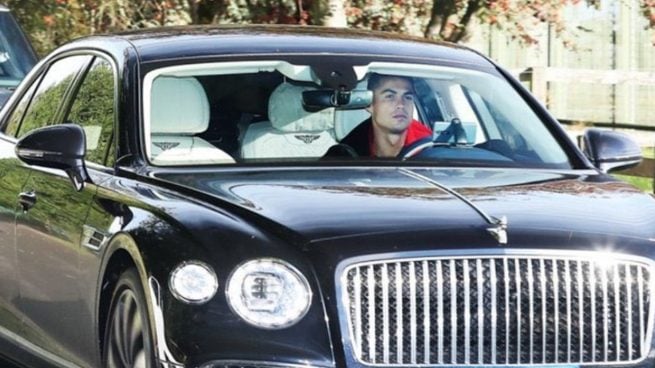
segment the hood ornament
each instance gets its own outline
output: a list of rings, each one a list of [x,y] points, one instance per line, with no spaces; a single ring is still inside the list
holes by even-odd
[[[493,217],[492,218],[494,221],[494,226],[487,228],[487,231],[492,234],[497,241],[498,241],[500,245],[507,245],[507,226],[508,222],[506,216],[502,216],[500,219]]]

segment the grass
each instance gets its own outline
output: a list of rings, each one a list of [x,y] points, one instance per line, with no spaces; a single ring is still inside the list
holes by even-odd
[[[638,188],[647,192],[653,192],[654,190],[653,183],[653,179],[651,178],[640,177],[623,175],[614,174],[613,176]]]
[[[654,193],[655,189],[653,185],[653,178],[640,177],[616,174],[614,176],[619,179],[628,183],[638,188],[647,192]],[[655,159],[655,148],[651,147],[643,147],[642,150],[643,157],[646,158]]]

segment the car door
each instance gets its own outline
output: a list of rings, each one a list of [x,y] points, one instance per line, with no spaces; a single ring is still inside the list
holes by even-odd
[[[96,189],[113,176],[113,168],[115,157],[114,127],[116,126],[117,96],[116,69],[110,59],[98,54],[91,64],[64,115],[64,122],[78,124],[84,129],[86,138],[86,165],[90,180],[85,189],[89,193],[97,193]],[[96,308],[97,288],[100,264],[100,257],[109,235],[106,231],[114,221],[114,215],[104,207],[106,203],[95,198],[91,201],[87,198],[83,198],[85,205],[90,207],[86,212],[83,223],[79,223],[82,236],[77,244],[78,252],[78,286],[81,310],[76,316],[77,327],[81,340],[75,352],[81,366],[94,366],[98,345],[96,325]]]
[[[17,195],[22,207],[16,219],[16,251],[17,275],[20,292],[17,308],[23,319],[21,336],[40,349],[71,361],[75,361],[73,352],[79,343],[79,329],[74,326],[81,307],[77,284],[78,274],[78,249],[81,224],[84,220],[94,188],[86,188],[80,192],[76,191],[64,171],[31,166],[29,170],[29,176]],[[72,55],[55,60],[47,70],[23,118],[17,133],[19,140],[36,128],[59,123],[63,120],[64,103],[74,92],[78,80],[93,58],[91,55]]]
[[[19,296],[19,289],[17,281],[15,234],[16,217],[20,211],[17,196],[29,176],[29,170],[26,164],[22,163],[17,157],[14,150],[16,139],[15,134],[26,109],[40,81],[40,76],[33,79],[32,86],[16,93],[23,93],[8,114],[2,125],[2,131],[0,135],[0,330],[5,335],[9,336],[18,334],[21,329],[21,318],[16,308]]]

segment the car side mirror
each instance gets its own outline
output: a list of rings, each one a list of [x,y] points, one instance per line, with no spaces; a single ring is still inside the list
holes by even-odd
[[[641,148],[631,137],[624,133],[593,128],[587,130],[578,142],[585,155],[592,161],[593,165],[604,172],[608,172],[627,168],[638,165],[642,159]]]
[[[40,128],[32,131],[18,141],[15,150],[18,157],[27,164],[37,166],[64,170],[71,180],[73,185],[77,191],[81,191],[89,178],[84,161],[86,146],[84,130],[77,124],[61,124]]]

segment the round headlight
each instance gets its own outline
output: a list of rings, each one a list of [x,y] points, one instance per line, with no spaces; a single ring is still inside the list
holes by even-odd
[[[177,266],[170,275],[169,284],[171,291],[176,298],[186,303],[199,304],[206,302],[214,296],[218,287],[218,283],[217,278],[212,268],[208,265],[202,262],[196,261],[184,262]]]
[[[275,259],[256,259],[245,263],[237,267],[228,279],[226,290],[228,302],[236,314],[249,323],[261,328],[276,329],[287,327],[297,323],[307,312],[311,302],[312,294],[306,279],[298,270],[286,262]]]

